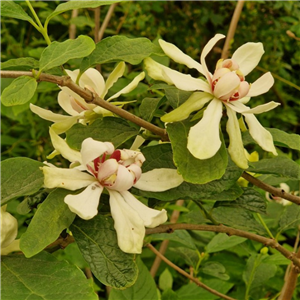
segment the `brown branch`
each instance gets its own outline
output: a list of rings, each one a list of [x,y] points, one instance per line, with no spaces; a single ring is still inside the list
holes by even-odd
[[[95,25],[94,32],[94,42],[97,43],[99,42],[98,33],[100,26],[100,7],[98,7],[94,9],[94,21]]]
[[[102,24],[100,29],[98,33],[98,40],[99,42],[102,38],[111,18],[115,8],[117,5],[117,3],[115,3],[110,6],[108,11]]]
[[[69,39],[75,39],[76,35],[76,25],[74,24],[70,24],[69,29]],[[74,18],[78,16],[78,9],[74,9],[72,12],[71,18]]]
[[[300,268],[300,259],[293,253],[289,251],[279,244],[276,240],[268,238],[252,233],[229,227],[222,225],[209,225],[187,224],[170,224],[166,225],[161,225],[155,228],[146,228],[146,234],[161,233],[169,233],[175,230],[185,229],[188,230],[197,230],[224,233],[228,234],[229,236],[234,235],[246,238],[260,243],[266,246],[274,248],[284,256],[293,262],[296,266]]]
[[[300,197],[287,193],[283,190],[278,188],[274,188],[274,187],[267,184],[254,177],[248,173],[247,172],[243,172],[243,173],[241,176],[248,181],[258,187],[272,194],[272,195],[280,197],[290,201],[294,203],[299,205],[300,203]]]
[[[147,247],[154,253],[158,256],[167,264],[178,272],[180,273],[194,282],[200,287],[204,289],[217,296],[227,300],[237,300],[233,298],[225,295],[209,287],[201,282],[196,278],[192,276],[180,268],[169,260],[157,250],[156,251],[155,247],[150,244],[147,244]]]
[[[155,260],[154,261],[150,270],[150,273],[152,277],[156,277],[155,276],[160,265],[162,260],[160,257],[161,256],[156,256]],[[169,240],[166,240],[162,241],[159,251],[162,255],[164,255],[167,249],[169,242]],[[174,210],[171,216],[170,221],[172,224],[176,223],[180,214],[180,212],[176,210]],[[176,205],[181,206],[183,205],[184,201],[185,200],[177,200],[176,203]]]
[[[42,73],[37,80],[40,81],[44,81],[54,83],[60,86],[65,86],[69,88],[90,103],[93,103],[102,107],[114,113],[119,116],[132,122],[143,128],[144,128],[161,137],[164,142],[169,140],[166,130],[152,124],[132,114],[131,113],[104,100],[87,89],[84,89],[75,84],[68,76],[61,76],[63,77],[47,74]],[[16,78],[22,76],[27,76],[34,77],[32,72],[20,71],[0,71],[1,78]]]
[[[239,20],[244,3],[244,1],[242,0],[238,0],[237,3],[230,25],[225,42],[222,52],[222,53],[221,57],[224,59],[228,58],[228,52],[229,54],[228,48],[229,50],[230,43],[234,36],[236,30],[237,24]]]

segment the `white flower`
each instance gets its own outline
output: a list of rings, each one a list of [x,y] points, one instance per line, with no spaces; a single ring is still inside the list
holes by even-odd
[[[160,191],[164,191],[175,187],[179,185],[184,181],[175,169],[155,169],[142,175],[141,166],[145,159],[142,153],[138,151],[128,150],[115,150],[112,143],[96,141],[91,138],[84,139],[80,152],[70,149],[66,142],[61,138],[50,128],[50,134],[53,145],[63,156],[77,166],[70,169],[66,169],[46,166],[42,167],[44,175],[44,185],[48,188],[63,188],[71,190],[77,190],[81,188],[85,188],[82,192],[76,195],[67,195],[64,200],[72,212],[76,213],[80,217],[86,220],[93,218],[98,212],[97,208],[104,188],[108,191],[110,197],[109,202],[120,249],[128,253],[141,253],[145,231],[145,227],[154,227],[165,222],[167,218],[166,210],[159,211],[148,207],[135,198],[128,190],[133,186],[141,190]]]
[[[267,92],[275,82],[269,71],[251,84],[245,81],[245,76],[255,68],[264,52],[262,43],[247,43],[238,48],[233,54],[232,58],[218,61],[215,72],[211,74],[207,68],[205,58],[217,42],[226,36],[217,33],[206,45],[202,52],[200,60],[201,64],[195,61],[172,44],[159,40],[160,46],[166,54],[175,61],[197,70],[205,77],[207,81],[175,71],[156,62],[149,57],[144,60],[146,69],[150,77],[156,80],[161,80],[174,85],[179,89],[194,92],[186,102],[160,119],[165,122],[172,122],[186,119],[193,111],[200,110],[209,102],[201,120],[194,126],[190,128],[187,147],[193,156],[199,159],[208,159],[215,155],[221,145],[219,130],[220,120],[222,116],[223,104],[226,108],[228,120],[226,129],[230,139],[228,150],[234,162],[240,167],[244,169],[248,168],[248,163],[245,155],[238,121],[236,113],[241,113],[244,117],[249,128],[249,132],[255,141],[265,150],[277,155],[272,136],[258,121],[254,115],[271,110],[279,105],[279,103],[271,102],[256,107],[252,109],[244,105],[249,101],[250,97],[260,95]]]
[[[290,201],[285,199],[278,196],[270,195],[270,193],[268,192],[266,192],[266,196],[267,200],[271,201],[275,201],[283,205],[284,206],[292,204]],[[285,183],[280,183],[280,189],[285,192],[288,193],[290,193],[290,187]],[[293,195],[298,195],[299,193],[297,190],[296,192],[292,192]]]
[[[31,110],[42,118],[55,123],[52,126],[55,131],[60,134],[66,131],[79,121],[83,124],[86,124],[95,118],[96,114],[107,115],[112,115],[112,113],[105,109],[94,104],[88,103],[80,96],[67,87],[61,87],[61,91],[58,95],[58,102],[62,109],[70,115],[66,115],[56,114],[50,111],[31,104],[30,105]],[[100,98],[104,99],[108,91],[120,77],[122,77],[125,71],[125,62],[120,62],[105,81],[102,75],[96,69],[90,68],[84,72],[80,78],[78,83],[80,87],[88,89],[99,96]],[[135,89],[140,81],[144,79],[146,73],[142,72],[137,76],[126,86],[121,90],[106,100],[108,102],[119,97],[120,95],[128,93]],[[73,71],[65,70],[70,77],[75,83],[79,73],[79,69]],[[112,102],[116,105],[123,105],[127,102]]]
[[[18,232],[18,223],[16,219],[10,213],[6,212],[6,206],[8,205],[5,205],[1,207],[1,255],[6,255],[14,251],[16,251],[20,250],[19,245],[19,240],[15,240]]]

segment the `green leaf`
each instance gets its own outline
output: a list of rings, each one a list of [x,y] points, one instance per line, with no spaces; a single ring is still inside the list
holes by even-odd
[[[50,19],[66,11],[75,9],[86,8],[95,8],[104,5],[110,5],[117,2],[119,2],[122,0],[118,1],[111,0],[107,1],[74,1],[72,0],[66,3],[63,3],[57,6],[55,10],[48,16],[46,22],[48,23]]]
[[[186,247],[191,248],[189,249],[195,250],[197,249],[193,240],[189,233],[185,230],[177,230],[172,233],[168,233],[152,234],[150,235],[151,239],[151,241],[157,241],[170,240],[182,244]]]
[[[172,275],[168,269],[169,268],[165,268],[165,270],[160,274],[159,279],[159,288],[162,290],[172,289],[173,282],[173,278]]]
[[[300,151],[300,135],[296,134],[290,134],[284,131],[274,128],[266,128],[271,134],[273,138],[274,144],[281,147],[285,147],[296,150]],[[251,136],[247,130],[245,133],[244,131],[242,135],[243,137],[243,141],[245,145],[253,143],[256,143]]]
[[[178,187],[160,193],[141,191],[133,188],[132,190],[134,194],[158,199],[164,201],[170,201],[178,199],[190,199],[197,200],[201,199],[218,200],[231,200],[235,199],[243,193],[243,190],[235,184],[236,181],[240,176],[243,170],[239,169],[229,158],[229,163],[224,174],[221,179],[215,180],[205,184],[195,184],[184,182]],[[141,150],[146,159],[142,167],[143,172],[146,172],[156,168],[175,168],[173,161],[173,156],[171,146],[170,144],[160,144],[158,145],[145,147]]]
[[[161,300],[179,300],[178,296],[176,292],[170,289],[166,289],[168,290],[164,290],[161,296]]]
[[[227,234],[223,233],[219,233],[209,242],[206,248],[207,253],[212,253],[217,252],[234,247],[235,246],[242,243],[247,239],[242,237],[236,236],[228,236]]]
[[[174,160],[179,172],[183,177],[185,181],[198,184],[203,184],[209,182],[213,180],[220,179],[224,175],[228,162],[228,157],[225,146],[223,142],[218,152],[210,159],[202,160],[197,159],[188,151],[187,146],[187,136],[190,128],[192,124],[189,120],[185,120],[187,121],[171,123],[167,125],[167,131],[169,135],[171,141],[172,147],[174,154]]]
[[[219,297],[201,288],[194,283],[189,283],[189,284],[182,286],[177,292],[177,294],[180,300],[200,300],[198,299],[213,300],[220,299]],[[233,283],[228,282],[218,279],[204,279],[204,278],[200,281],[205,284],[211,288],[217,291],[226,295],[229,291],[234,285]]]
[[[31,57],[23,57],[21,58],[11,59],[7,61],[1,63],[1,69],[4,70],[25,70],[38,69],[39,67],[39,61]]]
[[[257,162],[250,162],[249,165],[249,169],[247,169],[247,171],[256,173],[265,174],[275,174],[284,177],[286,177],[300,180],[300,165],[295,162],[292,160],[284,156],[279,156],[274,158],[268,159],[263,159]]]
[[[90,54],[95,48],[94,41],[90,37],[81,35],[76,39],[70,39],[60,43],[58,42],[53,42],[46,48],[44,50],[41,55],[40,60],[40,71],[44,71],[62,65],[71,59],[84,57]]]
[[[96,48],[89,56],[83,59],[80,68],[80,72],[82,73],[89,68],[94,66],[97,64],[102,64],[112,62],[124,61],[134,65],[141,63],[142,60],[147,57],[154,53],[157,54],[163,54],[161,48],[153,44],[149,39],[145,38],[128,38],[124,36],[111,36],[113,37],[108,37],[97,43]]]
[[[6,88],[4,90],[2,94],[1,101],[3,105],[8,106],[20,105],[24,104],[30,100],[34,95],[37,88],[37,83],[35,79],[35,78],[27,76],[21,76],[15,79],[14,79],[12,83]]]
[[[162,98],[144,98],[139,108],[139,110],[141,117],[142,118],[147,121],[150,122],[151,122],[156,110],[157,109]]]
[[[70,147],[79,150],[84,139],[90,137],[96,140],[112,142],[116,148],[131,138],[138,134],[138,130],[131,126],[129,124],[126,120],[114,117],[103,117],[105,118],[98,119],[90,125],[86,126],[79,124],[74,125],[71,129],[67,131],[67,141]]]
[[[93,289],[93,281],[87,279],[81,270],[65,261],[58,261],[53,255],[43,252],[29,259],[21,255],[1,256],[1,298],[7,300],[36,300],[40,299],[47,300],[97,300],[98,298]]]
[[[253,215],[253,213],[242,208],[238,207],[219,207],[214,209],[212,214],[213,218],[217,220],[219,223],[227,225],[238,229],[255,231],[256,232],[261,234],[265,234],[266,233],[264,228],[261,224],[257,222]]]
[[[140,258],[137,262],[139,273],[139,275],[135,283],[130,287],[124,290],[120,290],[112,289],[109,296],[109,300],[128,300],[145,299],[158,300],[157,288],[154,280],[150,274],[149,271]]]
[[[57,239],[62,231],[70,226],[74,220],[76,214],[72,213],[64,202],[64,197],[71,193],[69,190],[57,189],[50,193],[46,199],[38,208],[25,233],[21,236],[20,247],[26,257],[31,257],[43,250],[47,246]]]
[[[240,197],[233,201],[219,201],[215,203],[214,207],[224,206],[233,207],[238,207],[243,208],[250,211],[260,213],[266,213],[266,200],[259,192],[252,188],[243,188],[243,193]]]
[[[168,249],[177,255],[178,255],[183,258],[187,265],[192,266],[196,269],[197,269],[200,258],[200,252],[199,254],[198,250],[194,250],[184,247],[169,247]]]
[[[1,189],[2,205],[6,203],[12,199],[20,196],[31,195],[37,192],[43,185],[44,181],[44,177],[42,172],[39,168],[43,166],[43,164],[37,161],[27,158],[17,157],[19,158],[12,158],[2,161],[1,164],[2,175],[1,182]]]
[[[201,268],[201,272],[208,275],[218,278],[222,280],[229,280],[230,277],[226,274],[226,270],[224,266],[219,262],[218,262],[208,261],[210,262],[206,262]]]
[[[137,278],[138,273],[137,266],[135,262],[135,256],[131,254],[125,253],[118,247],[117,238],[112,218],[98,215],[89,221],[87,221],[77,218],[71,226],[71,230],[76,241],[86,261],[90,264],[91,270],[97,279],[104,284],[119,289],[123,289],[133,285]]]
[[[13,1],[1,1],[1,16],[4,17],[14,18],[24,20],[33,23],[33,19],[25,12],[21,6],[17,4]]]
[[[295,204],[291,204],[291,205],[286,206],[284,211],[279,221],[279,230],[278,228],[279,233],[287,230],[293,227],[295,230],[300,223],[300,208],[299,206]]]
[[[251,255],[247,262],[247,265],[245,270],[243,274],[243,279],[246,284],[248,290],[250,295],[254,290],[256,288],[263,285],[267,281],[272,277],[274,276],[277,270],[277,269],[276,265],[268,264],[263,262],[265,257],[267,257],[260,254],[254,254],[256,255]]]

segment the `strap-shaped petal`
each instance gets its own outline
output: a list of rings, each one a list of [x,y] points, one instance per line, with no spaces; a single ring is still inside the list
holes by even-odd
[[[247,97],[252,97],[260,95],[265,93],[269,91],[269,89],[273,86],[274,82],[274,79],[271,73],[269,72],[267,72],[259,78],[253,83],[251,84],[250,89],[247,95]]]
[[[225,103],[225,105],[230,107],[233,110],[239,113],[246,114],[250,113],[255,114],[259,114],[273,109],[277,107],[281,103],[274,102],[272,101],[262,105],[257,106],[251,109],[240,102],[238,101],[231,101],[233,102]]]
[[[200,73],[204,75],[204,71],[203,68],[200,63],[197,62],[189,56],[185,54],[178,48],[173,44],[167,42],[161,39],[159,39],[159,43],[165,54],[175,61],[175,62],[186,65],[188,68],[192,68],[197,69]]]
[[[209,83],[210,85],[211,83],[211,78],[212,76],[209,71],[207,67],[205,59],[207,55],[212,49],[219,40],[225,38],[225,35],[221,34],[217,34],[211,39],[210,39],[203,49],[201,54],[200,61],[204,71],[204,74],[203,74],[207,79]]]
[[[1,220],[0,218],[1,224],[1,249],[7,247],[14,241],[17,236],[18,230],[18,222],[16,218],[14,217],[8,212],[6,210],[7,205],[5,205],[1,207]]]
[[[243,74],[245,76],[251,72],[258,64],[261,58],[264,53],[264,51],[262,43],[254,43],[250,42],[241,46],[234,52],[232,56],[232,60],[239,64],[239,68],[240,70]]]
[[[184,103],[177,108],[160,118],[164,122],[171,122],[180,121],[185,119],[189,117],[190,114],[194,111],[200,110],[206,103],[210,101],[213,97],[211,94],[202,92],[194,92]]]
[[[62,188],[74,191],[87,186],[93,183],[97,182],[96,178],[89,174],[80,171],[76,169],[69,169],[63,168],[49,167],[43,166],[42,170],[44,174],[44,184],[46,188]]]
[[[77,116],[71,116],[69,117],[65,120],[54,123],[51,127],[57,134],[61,134],[65,132],[69,129],[75,124],[77,123],[77,121],[81,116],[79,115]]]
[[[167,82],[171,82],[173,84],[179,89],[186,91],[203,91],[209,93],[211,93],[211,88],[209,84],[205,81],[201,79],[192,77],[191,75],[187,74],[183,74],[177,71],[168,68],[164,68],[163,70],[162,68],[162,75],[166,78],[168,79]]]
[[[138,213],[140,217],[143,221],[144,222],[144,226],[151,228],[153,228],[157,226],[166,222],[168,217],[167,215],[167,211],[163,208],[161,211],[150,208],[149,207],[145,205],[133,196],[130,192],[126,191],[120,193],[123,197],[127,204]]]
[[[145,230],[144,223],[137,212],[127,204],[120,193],[116,191],[108,190],[110,195],[110,203],[111,213],[114,220],[114,227],[117,233],[118,244],[121,250],[127,253],[142,253],[143,240],[145,235]]]
[[[142,173],[141,177],[134,186],[134,187],[145,191],[160,192],[165,191],[178,186],[184,181],[181,175],[179,174],[178,173],[176,169],[164,168],[160,168],[158,169],[154,169],[150,171],[143,173]]]
[[[191,127],[189,132],[188,139],[187,147],[193,156],[199,159],[206,159],[210,158],[215,155],[221,146],[221,142],[219,134],[219,128],[220,120],[222,116],[222,102],[217,99],[213,99],[208,106],[204,112],[203,117],[195,126]]]
[[[120,95],[129,93],[130,92],[136,88],[138,86],[139,82],[145,78],[145,72],[142,72],[134,78],[131,82],[117,93],[110,97],[110,98],[106,100],[109,101],[113,99],[118,98]]]
[[[65,158],[72,162],[78,161],[78,162],[82,163],[81,156],[80,152],[73,149],[69,147],[65,140],[58,136],[56,132],[50,127],[49,131],[52,144],[55,149],[56,150]]]
[[[237,117],[236,116],[236,112],[227,106],[226,106],[228,118],[226,129],[229,136],[230,143],[229,144],[228,151],[232,159],[235,163],[238,166],[243,169],[247,169],[248,167],[248,162],[245,153],[242,140],[240,129]]]
[[[95,158],[99,157],[105,153],[110,154],[112,154],[114,150],[114,147],[112,143],[108,142],[102,142],[94,140],[91,138],[86,138],[82,143],[81,151],[82,161],[83,164],[86,165],[93,161]]]
[[[104,99],[104,98],[108,91],[119,78],[122,77],[125,71],[125,62],[120,62],[114,69],[110,74],[107,79],[105,83],[105,87],[104,89],[99,96]]]
[[[249,128],[249,132],[250,134],[253,138],[260,146],[260,147],[266,151],[271,152],[275,155],[277,155],[277,152],[273,143],[273,138],[270,132],[265,129],[259,122],[253,114],[244,114],[245,120]]]
[[[97,183],[93,183],[86,187],[84,191],[76,195],[67,195],[64,200],[64,201],[72,212],[77,214],[81,219],[87,220],[91,219],[98,214],[98,207],[100,199],[101,194],[104,188]]]
[[[58,114],[56,114],[49,110],[44,109],[35,105],[30,103],[30,108],[32,112],[36,114],[43,119],[53,122],[65,121],[66,120],[70,117],[69,116]]]

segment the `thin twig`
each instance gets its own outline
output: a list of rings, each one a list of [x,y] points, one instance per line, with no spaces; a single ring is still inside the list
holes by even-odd
[[[94,32],[94,40],[95,44],[99,42],[98,36],[98,32],[100,27],[100,6],[94,9],[94,21],[95,25]],[[101,65],[97,64],[95,67],[100,73],[101,71]]]
[[[70,24],[69,29],[69,39],[75,39],[76,35],[76,25],[74,24]],[[78,15],[78,9],[74,9],[72,12],[71,19],[77,17]]]
[[[105,30],[107,27],[111,18],[115,8],[117,5],[117,3],[115,3],[110,6],[108,11],[102,24],[100,29],[98,33],[98,41],[100,41],[103,37]]]
[[[225,233],[229,235],[229,236],[234,235],[244,237],[251,240],[258,242],[266,246],[274,248],[284,256],[293,262],[296,266],[300,268],[300,259],[293,253],[289,251],[278,243],[276,240],[264,237],[256,234],[241,230],[229,227],[222,225],[209,225],[187,224],[169,224],[167,225],[161,225],[155,228],[150,228],[146,229],[146,234],[161,233],[170,233],[176,230],[180,230],[184,229],[189,230],[197,230],[214,232]]]
[[[156,277],[155,276],[160,265],[162,260],[161,260],[160,256],[156,256],[154,261],[150,270],[150,273],[152,277]],[[169,240],[165,239],[167,240],[162,241],[159,251],[162,255],[164,255],[167,249],[169,242]],[[176,223],[180,214],[181,213],[177,210],[174,210],[171,216],[170,221],[172,224]],[[176,205],[181,206],[183,205],[184,201],[185,200],[177,200],[176,203]]]
[[[234,36],[236,30],[237,24],[239,20],[243,6],[245,1],[241,0],[237,1],[237,2],[233,16],[231,20],[230,26],[228,31],[225,43],[223,48],[221,57],[224,59],[226,59],[227,58],[229,53],[228,48],[229,50],[230,43]]]
[[[136,124],[141,127],[146,129],[159,136],[160,136],[163,141],[168,141],[169,139],[166,130],[152,124],[132,114],[131,113],[104,100],[87,89],[84,89],[75,84],[70,78],[66,76],[61,76],[63,77],[47,74],[42,73],[37,81],[45,81],[54,83],[60,86],[65,86],[69,88],[90,103],[93,103],[102,107],[114,113],[119,116]],[[32,72],[20,71],[0,71],[1,78],[16,78],[22,76],[28,76],[33,77]]]
[[[209,287],[201,282],[196,278],[195,278],[180,268],[169,260],[157,250],[156,251],[155,247],[150,244],[147,244],[147,247],[154,253],[158,256],[167,264],[178,272],[180,273],[194,282],[200,287],[204,289],[217,296],[227,300],[237,300],[233,298],[225,295]]]
[[[300,203],[300,197],[287,193],[283,190],[278,188],[275,188],[265,183],[254,177],[248,173],[247,172],[243,172],[243,173],[241,176],[248,181],[258,187],[272,194],[272,195],[280,197],[290,201],[294,203],[299,205]]]

